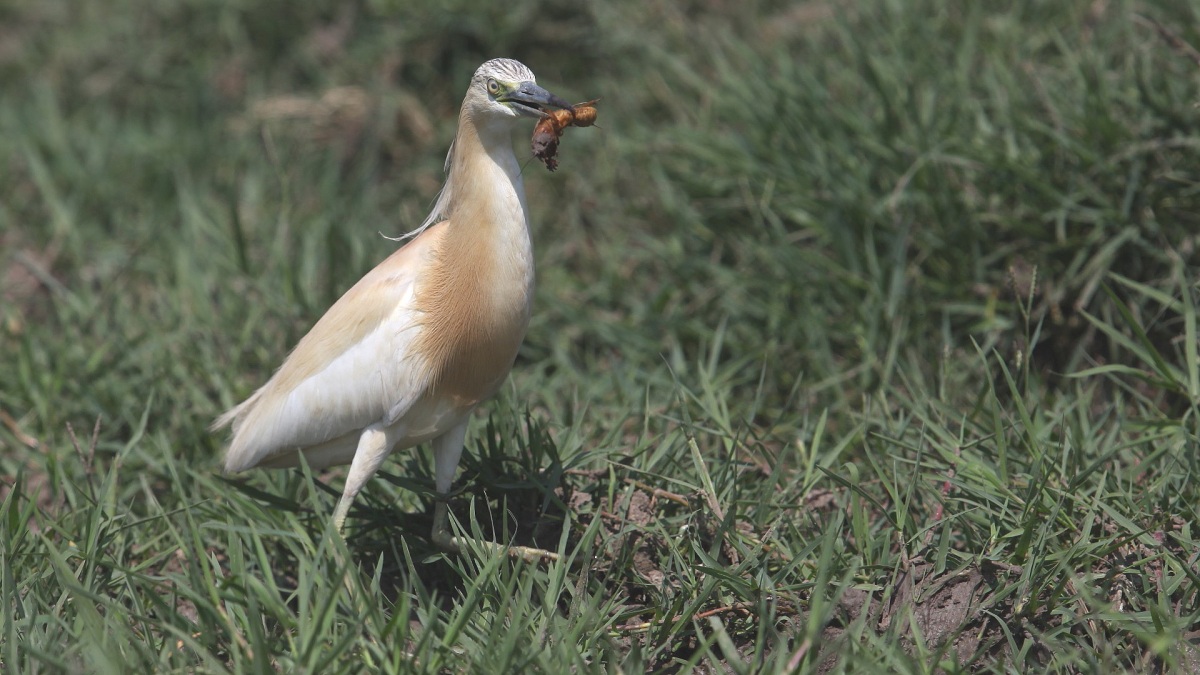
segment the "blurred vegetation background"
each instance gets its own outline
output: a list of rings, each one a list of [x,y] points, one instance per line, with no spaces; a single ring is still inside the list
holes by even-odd
[[[834,490],[842,508],[860,508],[883,549],[846,533],[852,567],[819,567],[873,588],[898,583],[894,563],[925,545],[891,510],[910,509],[917,524],[956,499],[941,488],[959,462],[978,462],[997,477],[975,513],[960,481],[958,510],[972,514],[948,527],[946,550],[1027,565],[1028,541],[1007,549],[1003,535],[1049,518],[1007,492],[1039,486],[1117,496],[1100,557],[1162,529],[1178,553],[1180,585],[1158,593],[1178,633],[1070,630],[1026,652],[1010,637],[1005,657],[986,649],[961,662],[1082,668],[1081,654],[1112,640],[1111,666],[1195,663],[1177,644],[1198,610],[1190,527],[1162,525],[1195,514],[1198,384],[1195,301],[1200,277],[1200,8],[1189,0],[564,1],[11,0],[0,6],[0,475],[5,476],[6,594],[62,623],[39,643],[10,619],[3,661],[26,664],[20,644],[49,644],[58,631],[82,640],[77,616],[56,603],[53,586],[64,582],[34,563],[78,537],[86,487],[120,461],[138,480],[111,479],[110,509],[101,510],[120,525],[121,568],[148,575],[121,591],[88,587],[98,597],[115,598],[105,617],[155,588],[172,551],[227,551],[226,545],[188,534],[185,547],[163,533],[169,514],[213,500],[209,519],[244,517],[250,500],[213,476],[223,441],[205,426],[221,410],[246,396],[344,290],[397,246],[379,235],[400,235],[424,219],[442,181],[442,165],[467,80],[482,60],[504,55],[527,63],[542,85],[569,100],[600,99],[599,127],[570,130],[562,143],[559,172],[524,165],[540,277],[532,325],[511,384],[472,435],[503,445],[522,432],[569,467],[637,467],[672,490],[706,484],[686,442],[717,468],[713,489],[760,533],[818,490]],[[578,662],[636,669],[679,667],[675,632]],[[758,669],[797,663],[818,667],[801,645],[832,622],[816,621],[783,649],[741,636],[734,646]],[[190,661],[151,647],[142,663],[202,664],[206,670],[258,663],[235,655]],[[861,663],[923,661],[901,635]],[[1074,560],[1032,598],[1059,598],[1089,561]],[[80,462],[67,425],[80,433],[98,419],[97,456]],[[808,603],[814,572],[768,564]],[[413,509],[420,502],[373,485],[377,510]],[[254,477],[267,495],[298,487],[298,478]],[[196,653],[237,652],[233,628]],[[598,582],[628,617],[635,593]],[[1076,534],[1038,539],[1048,555],[1070,549]],[[797,527],[797,556],[829,523]],[[798,472],[794,478],[747,478],[747,466]],[[595,493],[634,489],[611,476]],[[702,646],[695,659],[731,664]],[[919,482],[910,500],[888,489]],[[548,455],[524,453],[530,473]]]

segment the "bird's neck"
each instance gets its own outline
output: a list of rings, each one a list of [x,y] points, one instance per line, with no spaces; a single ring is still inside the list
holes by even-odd
[[[512,148],[511,129],[508,125],[477,126],[468,118],[463,119],[456,136],[449,171],[447,188],[450,192],[450,201],[444,217],[458,222],[495,223],[519,228],[524,231],[528,228],[524,190],[520,167]]]
[[[451,198],[445,217],[450,221],[442,248],[444,263],[461,268],[457,273],[466,278],[491,277],[486,280],[489,285],[504,284],[525,293],[532,282],[532,255],[524,190],[520,167],[512,148],[511,127],[501,124],[493,126],[477,126],[465,118],[457,133],[448,179]]]
[[[528,325],[533,282],[533,264],[520,171],[507,130],[478,130],[469,123],[461,125],[455,143],[447,188],[452,189],[444,227],[430,273],[417,292],[417,305],[425,319],[416,350],[424,355],[433,368],[438,392],[470,406],[493,394],[510,369]]]

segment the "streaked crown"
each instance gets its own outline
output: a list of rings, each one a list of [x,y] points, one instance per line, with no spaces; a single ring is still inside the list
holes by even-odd
[[[483,63],[477,70],[472,78],[472,82],[485,82],[489,77],[506,82],[535,82],[535,76],[529,68],[516,60],[504,58],[496,58]]]

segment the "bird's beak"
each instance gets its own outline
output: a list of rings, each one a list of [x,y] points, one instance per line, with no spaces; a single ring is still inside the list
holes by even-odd
[[[573,106],[564,100],[535,84],[527,81],[521,83],[515,88],[497,98],[501,102],[518,104],[513,107],[525,114],[540,118],[546,116],[544,111],[548,108],[556,108],[574,110]]]

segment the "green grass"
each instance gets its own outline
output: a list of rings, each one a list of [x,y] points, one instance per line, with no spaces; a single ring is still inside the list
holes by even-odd
[[[619,3],[614,7],[531,0],[493,8],[486,3],[56,2],[17,1],[0,10],[0,607],[0,671],[45,672],[1185,672],[1200,669],[1200,518],[1200,252],[1200,14],[1189,1],[950,3],[923,0],[844,3]],[[397,456],[359,497],[343,542],[327,526],[342,478],[302,471],[220,475],[223,437],[206,431],[211,418],[252,391],[338,295],[395,247],[383,237],[419,224],[437,192],[458,105],[472,69],[493,55],[521,58],[548,88],[573,101],[601,97],[599,127],[567,132],[557,174],[526,164],[540,279],[533,323],[510,382],[472,425],[451,509],[466,534],[558,549],[562,564],[518,565],[480,550],[449,556],[431,547],[432,465],[426,449]]]

